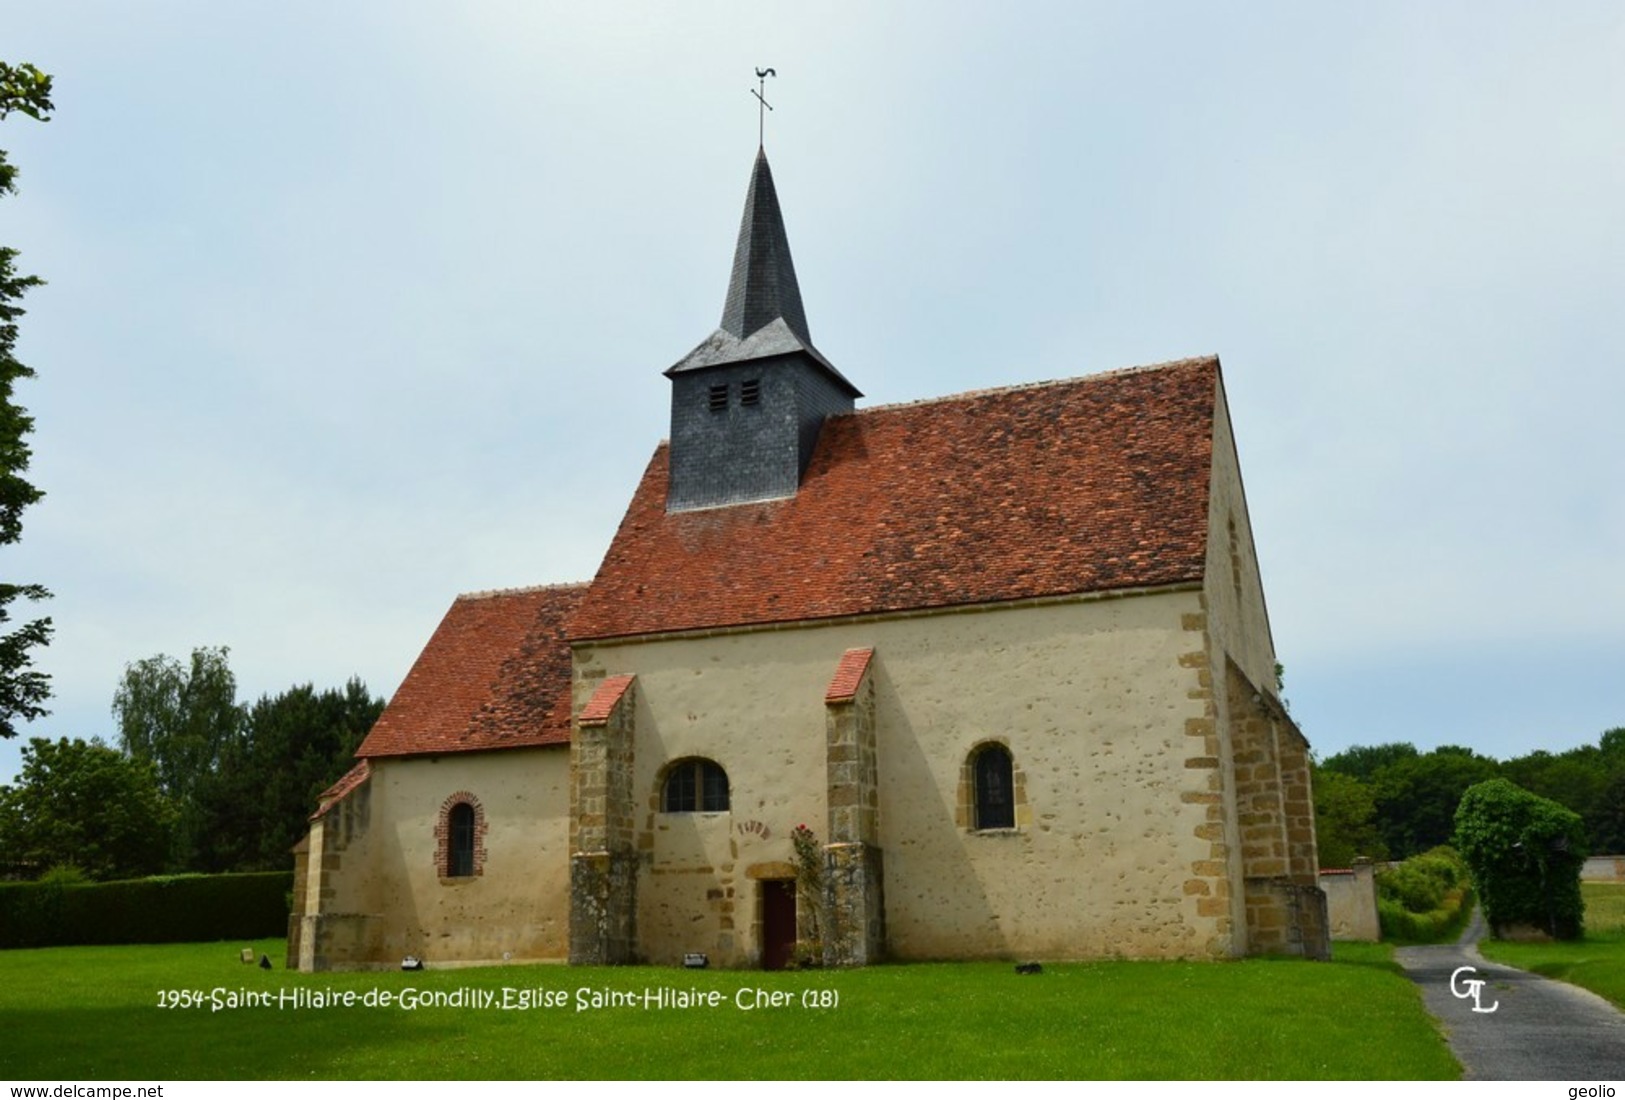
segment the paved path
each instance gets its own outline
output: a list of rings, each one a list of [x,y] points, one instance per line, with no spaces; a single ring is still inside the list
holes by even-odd
[[[1597,994],[1483,959],[1475,944],[1486,933],[1478,912],[1457,944],[1400,948],[1395,956],[1421,990],[1426,1008],[1439,1022],[1467,1080],[1544,1080],[1576,1083],[1625,1081],[1625,1015]],[[1457,980],[1458,991],[1466,980],[1484,979],[1480,1000],[1484,1009],[1497,1004],[1495,1012],[1474,1012],[1472,1000],[1451,994],[1452,973],[1461,967],[1475,967],[1477,974],[1463,973]]]

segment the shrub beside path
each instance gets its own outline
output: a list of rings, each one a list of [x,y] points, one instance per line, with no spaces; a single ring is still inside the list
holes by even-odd
[[[1394,957],[1421,990],[1425,1006],[1439,1023],[1468,1080],[1546,1080],[1578,1083],[1625,1080],[1625,1015],[1604,999],[1584,989],[1483,959],[1475,945],[1486,932],[1481,911],[1476,911],[1456,944],[1399,948]],[[1471,967],[1477,973],[1462,973],[1455,981],[1457,992],[1466,992],[1465,981],[1484,980],[1479,1001],[1484,1010],[1495,1004],[1495,1011],[1476,1012],[1473,999],[1452,993],[1452,975],[1460,968]]]

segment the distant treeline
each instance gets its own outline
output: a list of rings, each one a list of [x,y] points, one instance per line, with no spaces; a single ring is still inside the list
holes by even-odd
[[[162,655],[129,664],[114,696],[113,711],[118,728],[117,748],[99,740],[34,738],[24,749],[18,782],[0,788],[0,877],[32,880],[46,875],[61,883],[123,879],[155,874],[273,871],[292,868],[291,847],[303,836],[318,794],[352,767],[355,751],[385,705],[354,678],[342,688],[319,691],[306,684],[241,705],[225,649],[199,648],[188,663]]]
[[[1541,750],[1502,762],[1461,746],[1442,746],[1424,754],[1407,742],[1352,747],[1315,764],[1314,789],[1321,866],[1344,867],[1361,855],[1374,859],[1404,859],[1451,841],[1456,808],[1468,786],[1497,777],[1563,805],[1581,816],[1592,853],[1625,852],[1625,726],[1604,732],[1597,742],[1556,754]]]

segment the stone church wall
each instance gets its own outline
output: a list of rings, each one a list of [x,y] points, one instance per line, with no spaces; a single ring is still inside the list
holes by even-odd
[[[1201,655],[1200,593],[1187,590],[618,644],[577,646],[578,708],[606,673],[638,676],[634,789],[643,809],[638,827],[637,937],[643,959],[670,964],[689,951],[705,951],[720,966],[759,962],[762,881],[793,874],[790,832],[800,823],[828,838],[825,689],[845,649],[870,647],[879,798],[878,847],[882,861],[886,952],[892,958],[1195,956],[1235,953],[1226,903],[1216,909],[1188,887],[1195,874],[1228,875],[1224,864],[1209,868],[1208,806],[1191,795],[1193,773],[1186,769],[1188,724],[1206,719],[1208,702],[1200,690]],[[1018,801],[1015,828],[976,832],[962,810],[962,776],[974,751],[991,742],[1013,754]],[[660,788],[667,763],[695,755],[716,761],[728,771],[733,801],[727,814],[660,813]]]
[[[1222,653],[1237,664],[1247,681],[1272,694],[1276,691],[1275,654],[1270,633],[1262,582],[1222,383],[1217,386],[1212,447],[1212,469],[1209,503],[1206,597],[1209,628],[1218,654]]]
[[[376,758],[371,779],[334,807],[312,831],[307,859],[307,905],[300,935],[303,969],[394,967],[409,953],[434,964],[566,958],[568,946],[568,750],[562,746],[416,758]],[[444,813],[452,797],[470,796],[478,806],[479,834],[475,875],[450,879],[444,872]]]
[[[1326,895],[1320,891],[1308,744],[1277,700],[1246,680],[1233,662],[1226,662],[1225,700],[1233,757],[1234,793],[1239,834],[1248,953],[1288,954],[1321,959],[1330,957],[1329,925]]]
[[[1281,953],[1325,957],[1329,950],[1325,898],[1319,889],[1308,744],[1279,699],[1275,659],[1261,579],[1222,382],[1216,388],[1208,526],[1209,537],[1203,598],[1207,664],[1204,682],[1211,722],[1201,764],[1212,768],[1211,785],[1223,810],[1215,809],[1213,858],[1225,860],[1230,872],[1222,887],[1239,942],[1246,953]]]

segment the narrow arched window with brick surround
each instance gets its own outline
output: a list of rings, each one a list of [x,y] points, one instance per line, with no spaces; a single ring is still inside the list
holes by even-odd
[[[981,830],[1015,828],[1015,796],[1013,759],[1008,749],[998,744],[985,745],[975,753],[972,764],[974,791],[974,829]]]
[[[482,805],[473,795],[466,792],[459,792],[446,799],[441,808],[436,828],[436,866],[439,876],[445,879],[472,878],[483,874],[486,855],[484,845],[486,822]]]
[[[474,861],[474,808],[467,803],[458,803],[451,810],[448,816],[449,829],[447,871],[447,877],[472,877]]]

